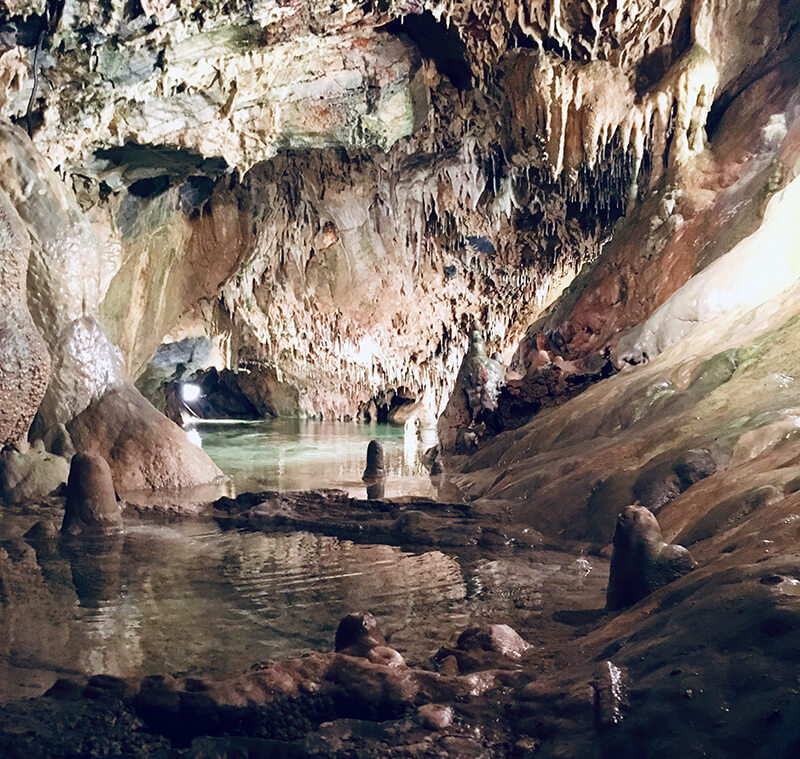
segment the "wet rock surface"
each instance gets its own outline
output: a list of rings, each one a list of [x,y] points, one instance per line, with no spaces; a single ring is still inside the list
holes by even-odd
[[[123,749],[139,755],[204,756],[211,752],[264,751],[277,756],[509,757],[534,752],[543,756],[638,757],[642,749],[684,751],[688,745],[712,755],[789,756],[796,740],[791,674],[781,663],[790,658],[800,612],[797,570],[790,551],[796,536],[796,495],[780,503],[785,518],[783,543],[765,547],[763,539],[772,527],[764,511],[750,512],[747,534],[726,538],[740,541],[736,552],[718,553],[700,544],[700,568],[649,594],[634,607],[614,617],[604,613],[605,563],[595,556],[549,554],[560,585],[543,593],[537,579],[548,565],[533,562],[535,548],[516,539],[508,546],[477,544],[454,549],[465,566],[481,566],[482,589],[469,600],[470,617],[449,642],[428,634],[441,648],[431,660],[403,652],[408,641],[419,639],[419,629],[384,636],[376,617],[364,610],[343,620],[338,650],[255,664],[247,673],[225,679],[181,675],[132,678],[73,676],[58,682],[48,698],[10,704],[0,717],[0,741],[13,755],[66,756],[70,746],[91,746],[97,756],[113,756]],[[435,503],[385,504],[383,508],[336,493],[255,494],[215,504],[217,519],[253,529],[287,529],[294,520],[328,517],[330,530],[351,530],[345,517],[363,520],[367,531],[398,537],[391,524],[370,525],[369,513],[381,523],[409,510],[462,529],[463,509]],[[36,552],[19,541],[4,541],[0,562],[4,606],[37,589],[52,533],[40,527],[28,536]],[[438,531],[426,529],[401,541],[435,542]],[[484,532],[492,527],[491,519],[476,509],[471,518]],[[59,733],[33,727],[46,714]],[[698,740],[696,724],[715,725],[715,731]]]
[[[425,499],[375,500],[362,501],[337,490],[317,491],[291,493],[269,492],[244,494],[234,499],[222,498],[214,503],[215,519],[224,528],[251,527],[258,529],[309,529],[361,541],[383,541],[407,545],[470,546],[489,540],[501,528],[484,524],[468,504],[445,504]],[[507,536],[503,540],[510,542],[511,538]]]
[[[614,536],[609,581],[606,599],[607,609],[614,610],[634,604],[655,590],[690,572],[696,565],[688,551],[682,546],[673,544],[669,545],[663,540],[657,520],[650,510],[640,505],[627,506],[618,517]]]
[[[110,468],[106,460],[99,456],[88,454],[77,454],[72,458],[67,486],[64,520],[61,526],[61,532],[67,535],[85,532],[98,532],[104,533],[119,532],[122,528],[122,510],[117,501]]]

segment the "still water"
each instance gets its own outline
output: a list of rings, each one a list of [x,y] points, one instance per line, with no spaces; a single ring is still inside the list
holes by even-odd
[[[215,679],[237,675],[259,660],[297,655],[310,650],[331,650],[337,621],[348,612],[369,609],[391,642],[412,664],[426,661],[446,640],[489,612],[494,619],[510,619],[525,607],[539,615],[549,599],[564,597],[575,585],[572,557],[539,552],[525,560],[524,575],[512,581],[511,568],[487,557],[469,560],[439,551],[409,553],[388,545],[362,544],[308,532],[266,533],[220,529],[214,520],[189,518],[166,525],[128,518],[123,535],[73,542],[24,540],[23,535],[43,517],[58,527],[61,507],[45,506],[0,511],[0,701],[42,694],[59,676],[104,673],[126,677],[166,673]],[[431,495],[430,482],[418,456],[430,443],[395,427],[296,421],[249,424],[206,424],[195,428],[204,447],[241,490],[339,487],[361,496],[366,442],[377,437],[385,446],[389,495]]]
[[[192,439],[202,447],[224,472],[231,477],[237,492],[268,490],[304,490],[320,488],[340,488],[357,497],[365,497],[365,488],[361,478],[365,465],[367,444],[372,439],[378,439],[384,447],[387,476],[385,497],[412,495],[434,498],[435,494],[426,469],[420,462],[420,456],[428,448],[436,444],[435,430],[399,426],[292,419],[275,419],[247,423],[237,422],[206,422],[193,425],[186,430]]]
[[[303,532],[267,534],[242,531],[223,532],[213,521],[189,519],[167,526],[127,520],[123,536],[68,545],[36,546],[36,561],[31,563],[32,551],[19,537],[34,523],[36,516],[0,517],[0,548],[8,548],[9,561],[0,571],[8,602],[0,616],[0,699],[41,693],[59,674],[100,672],[126,677],[168,673],[216,678],[235,675],[259,660],[331,648],[337,621],[352,610],[371,609],[396,645],[425,646],[445,628],[457,629],[467,624],[467,582],[457,559],[437,551],[413,554],[388,545],[359,545],[332,537]],[[336,487],[364,497],[363,473],[367,443],[376,438],[384,444],[387,474],[386,496],[434,494],[419,455],[434,441],[402,427],[294,420],[249,423],[204,423],[189,431],[232,480],[235,491],[274,489],[289,490]],[[417,653],[422,659],[434,652],[420,649]]]
[[[305,532],[269,534],[220,530],[214,522],[190,520],[167,526],[127,521],[124,534],[116,538],[87,540],[37,554],[37,569],[29,557],[0,570],[5,577],[6,600],[0,621],[3,644],[0,665],[0,699],[40,693],[63,673],[105,673],[127,677],[161,673],[219,678],[238,674],[257,661],[315,650],[331,650],[338,619],[352,611],[368,608],[377,616],[385,633],[394,634],[395,644],[431,645],[426,629],[459,628],[467,623],[467,587],[459,561],[438,551],[414,554],[386,545],[358,545],[349,541]],[[19,557],[22,542],[2,542]],[[434,652],[419,650],[420,659]]]

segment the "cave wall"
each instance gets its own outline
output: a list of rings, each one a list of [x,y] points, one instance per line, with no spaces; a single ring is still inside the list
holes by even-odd
[[[714,137],[730,106],[754,83],[783,70],[796,48],[797,2],[564,2],[331,4],[311,3],[129,3],[67,0],[61,7],[39,2],[15,3],[5,14],[0,50],[1,112],[29,130],[39,151],[71,188],[105,249],[99,313],[131,376],[140,374],[160,343],[190,322],[226,344],[228,365],[259,364],[299,390],[299,412],[346,416],[387,388],[404,388],[423,397],[430,412],[441,410],[466,346],[465,331],[474,318],[483,323],[491,347],[509,358],[522,333],[581,266],[602,257],[542,324],[568,357],[605,349],[617,333],[643,320],[714,254],[686,249],[690,232],[711,237],[704,214],[723,188],[737,184],[736,158],[748,149],[739,139],[715,146]],[[640,251],[639,219],[647,216],[662,230]]]

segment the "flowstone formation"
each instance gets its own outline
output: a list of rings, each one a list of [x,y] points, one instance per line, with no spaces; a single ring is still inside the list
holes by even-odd
[[[0,190],[0,247],[2,251],[0,262],[0,286],[6,300],[0,328],[0,353],[4,359],[0,373],[0,445],[5,446],[24,440],[46,388],[49,374],[50,357],[45,344],[34,323],[27,305],[25,278],[30,250],[30,242],[23,223],[4,193]]]
[[[20,387],[26,398],[16,407],[22,418],[18,424],[17,439],[27,433],[32,420],[32,437],[51,437],[54,430],[65,424],[78,447],[109,459],[118,489],[174,487],[207,483],[221,474],[213,462],[171,423],[151,408],[129,381],[123,357],[107,335],[97,311],[112,278],[114,253],[108,241],[100,241],[72,194],[45,161],[23,130],[0,118],[0,191],[7,209],[9,239],[4,251],[10,278],[17,266],[17,281],[9,280],[9,295],[13,295],[9,317],[20,319],[19,292],[27,262],[27,304],[37,330],[33,339],[23,320],[8,335],[18,341],[29,341],[23,356],[29,365],[30,383]],[[102,420],[113,435],[98,436],[98,428],[75,422],[97,403],[103,406]],[[142,443],[137,433],[147,429],[156,446],[146,459],[134,461]],[[10,370],[23,359],[10,341],[4,356]],[[127,425],[125,408],[136,408],[135,425]],[[28,404],[37,404],[35,420],[24,413]],[[31,240],[29,260],[23,256],[27,239]]]

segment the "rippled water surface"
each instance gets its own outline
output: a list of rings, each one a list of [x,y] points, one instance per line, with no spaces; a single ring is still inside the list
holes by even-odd
[[[331,650],[337,621],[348,612],[369,608],[380,620],[386,634],[418,626],[424,616],[456,625],[467,620],[462,603],[467,591],[458,560],[437,551],[412,555],[387,545],[363,545],[311,533],[268,534],[219,530],[213,522],[184,522],[175,526],[129,525],[124,536],[99,543],[81,543],[39,558],[39,570],[19,579],[20,598],[10,586],[11,600],[0,623],[5,639],[7,661],[18,671],[80,672],[135,676],[157,673],[190,674],[217,677],[235,675],[257,661],[313,650]]]
[[[238,492],[268,489],[287,490],[302,490],[329,487],[345,489],[353,496],[365,497],[365,489],[361,479],[365,464],[367,443],[372,439],[379,439],[384,446],[387,474],[385,497],[408,495],[435,497],[426,468],[420,462],[420,455],[436,442],[434,431],[386,425],[377,425],[293,419],[276,419],[249,423],[209,422],[195,425],[189,429],[191,437],[202,444],[203,448],[225,473],[231,476]]]
[[[0,511],[0,700],[41,694],[60,675],[104,673],[126,677],[165,673],[221,678],[238,674],[257,661],[331,648],[338,619],[347,613],[369,608],[392,643],[412,662],[426,661],[441,644],[485,614],[502,621],[522,613],[540,616],[549,599],[560,597],[584,576],[572,566],[575,558],[538,553],[526,559],[524,575],[512,583],[509,567],[488,558],[465,560],[439,551],[409,553],[388,545],[367,545],[305,532],[267,534],[244,531],[222,531],[214,521],[188,518],[167,526],[127,520],[124,535],[94,541],[27,544],[21,537],[42,516],[57,522],[59,513],[52,511]],[[367,442],[376,437],[384,443],[388,476],[387,495],[432,495],[428,475],[419,462],[419,453],[431,443],[399,428],[313,422],[283,421],[252,424],[208,424],[196,428],[204,447],[241,490],[338,487],[363,496],[362,474]]]

